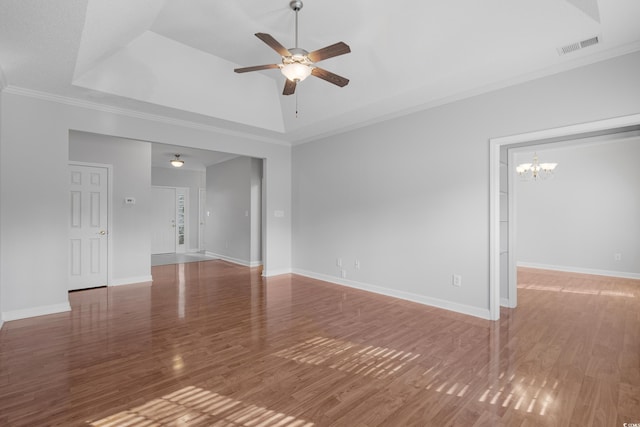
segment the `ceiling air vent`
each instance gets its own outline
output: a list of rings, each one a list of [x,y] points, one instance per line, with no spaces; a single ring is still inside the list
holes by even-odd
[[[600,40],[600,36],[596,36],[591,38],[561,47],[557,48],[558,54],[562,56],[575,51],[591,46],[599,44]]]

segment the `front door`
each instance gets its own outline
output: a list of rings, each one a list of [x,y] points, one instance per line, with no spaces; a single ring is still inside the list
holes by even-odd
[[[104,167],[77,165],[69,165],[70,191],[70,215],[69,238],[70,251],[69,274],[69,290],[88,288],[107,285],[108,275],[107,267],[108,259],[108,169]]]
[[[176,253],[176,188],[152,187],[152,207],[151,222],[152,227],[151,254]]]

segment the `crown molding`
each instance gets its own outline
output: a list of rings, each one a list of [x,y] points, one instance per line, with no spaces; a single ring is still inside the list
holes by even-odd
[[[165,124],[178,126],[192,129],[218,133],[230,136],[244,138],[260,142],[290,147],[290,143],[278,139],[256,135],[244,132],[231,130],[215,126],[203,124],[187,120],[173,118],[165,116],[112,106],[84,100],[21,87],[12,85],[8,85],[3,89],[7,93],[29,97],[42,100],[75,107],[90,109],[96,111],[120,115],[132,118],[141,119]],[[0,75],[0,86],[2,82],[2,78]]]
[[[0,91],[31,97],[72,106],[110,113],[172,125],[248,139],[254,141],[289,147],[305,144],[379,123],[480,95],[575,69],[640,51],[640,40],[631,43],[588,55],[566,60],[557,64],[507,79],[491,83],[437,99],[429,99],[428,94],[422,97],[406,93],[398,96],[399,99],[407,95],[414,100],[406,107],[365,118],[356,118],[340,126],[328,130],[324,127],[313,130],[312,126],[293,130],[282,134],[282,138],[274,138],[185,120],[102,104],[95,102],[9,85],[0,67]]]
[[[330,137],[335,135],[349,132],[372,125],[410,115],[416,113],[496,91],[541,79],[626,55],[632,54],[640,51],[640,41],[634,42],[592,54],[573,58],[568,58],[563,62],[506,79],[456,93],[438,99],[429,99],[427,93],[423,98],[416,101],[414,105],[384,113],[371,118],[311,135],[303,133],[294,136],[291,145],[294,146],[301,145]],[[398,96],[400,98],[409,94],[405,93]],[[381,103],[389,101],[384,99]]]

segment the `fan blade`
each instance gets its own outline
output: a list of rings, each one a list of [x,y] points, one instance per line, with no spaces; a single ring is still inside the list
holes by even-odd
[[[292,95],[295,91],[297,83],[288,79],[285,79],[285,84],[283,92],[283,95]]]
[[[322,79],[341,87],[346,86],[349,82],[349,80],[345,78],[334,73],[328,71],[321,68],[316,67],[312,69],[311,74]]]
[[[270,35],[265,33],[256,33],[255,36],[262,40],[266,44],[277,52],[284,57],[288,56],[292,56],[290,52],[282,45]]]
[[[270,69],[279,68],[279,65],[275,64],[269,64],[267,65],[252,66],[248,67],[233,69],[237,73],[242,73],[256,71]]]
[[[339,42],[321,49],[319,49],[308,54],[307,57],[313,62],[318,62],[326,59],[345,54],[350,53],[351,51],[349,46],[343,42]]]

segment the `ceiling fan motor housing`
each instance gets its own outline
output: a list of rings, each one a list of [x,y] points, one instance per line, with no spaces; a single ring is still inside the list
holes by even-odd
[[[297,12],[297,11],[301,10],[303,6],[303,2],[300,0],[291,0],[289,4],[291,9]]]
[[[291,58],[294,60],[300,60],[306,59],[309,53],[305,50],[301,48],[292,48],[288,49],[291,54]]]

